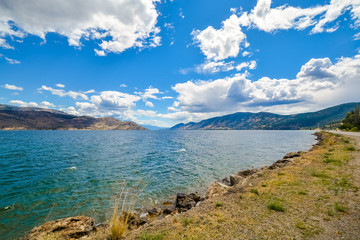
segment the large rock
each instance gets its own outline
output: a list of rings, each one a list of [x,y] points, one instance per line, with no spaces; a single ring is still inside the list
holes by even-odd
[[[215,182],[211,184],[210,184],[206,191],[206,193],[205,197],[207,198],[211,198],[217,195],[220,195],[226,192],[230,187],[226,185],[219,182]]]
[[[289,159],[297,157],[298,157],[302,156],[300,154],[300,152],[290,152],[286,154],[283,158],[284,159]]]
[[[49,239],[71,239],[69,238],[77,239],[89,234],[91,232],[95,230],[94,223],[94,219],[89,217],[81,216],[75,216],[77,217],[72,217],[60,219],[55,221],[50,221],[38,227],[33,228],[27,235],[24,239],[28,240]]]
[[[191,208],[196,206],[197,202],[201,201],[202,200],[200,196],[199,195],[195,193],[187,194],[182,193],[178,193],[176,199],[175,207],[179,210],[177,211],[182,212],[191,209]]]

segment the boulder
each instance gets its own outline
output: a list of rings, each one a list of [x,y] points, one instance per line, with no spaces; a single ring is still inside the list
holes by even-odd
[[[156,207],[151,209],[150,209],[147,211],[150,217],[159,216],[162,212],[161,208]]]
[[[283,160],[279,160],[274,163],[270,166],[269,167],[270,171],[271,170],[284,167],[289,163],[292,161],[285,159],[281,159]]]
[[[191,209],[191,208],[196,206],[196,203],[202,200],[200,196],[196,193],[186,194],[182,193],[178,193],[176,199],[175,206],[178,211],[181,212]]]
[[[230,187],[226,185],[219,182],[215,182],[211,184],[210,184],[206,191],[205,199],[206,198],[212,198],[214,196],[222,194],[226,192]]]
[[[221,180],[221,184],[222,183],[226,185],[231,186],[231,184],[230,180],[226,177],[225,178]]]
[[[244,179],[244,177],[237,175],[230,175],[230,186],[233,186],[243,183]]]
[[[53,221],[49,221],[38,227],[33,228],[25,237],[24,239],[28,240],[47,239],[68,239],[70,238],[77,239],[89,234],[91,232],[95,230],[94,219],[89,217],[81,216],[75,216],[77,217],[72,217],[60,219]]]

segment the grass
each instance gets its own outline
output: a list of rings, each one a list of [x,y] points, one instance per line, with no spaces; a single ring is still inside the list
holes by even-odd
[[[284,236],[290,239],[323,239],[322,232],[327,233],[331,228],[328,224],[341,218],[344,213],[350,216],[353,205],[349,196],[360,195],[355,187],[359,184],[355,180],[351,163],[353,152],[346,149],[352,146],[349,138],[332,134],[324,133],[324,140],[320,146],[315,146],[312,151],[303,153],[301,157],[280,170],[261,170],[262,177],[249,177],[246,185],[231,187],[225,195],[219,195],[208,201],[204,201],[200,206],[180,215],[173,217],[178,221],[166,220],[146,226],[132,239],[138,239],[142,232],[155,235],[162,231],[166,231],[165,239],[251,239],[278,239]]]
[[[165,234],[166,233],[159,233],[155,234],[147,233],[142,233],[139,237],[140,240],[162,240]]]
[[[311,174],[311,176],[319,178],[329,178],[331,177],[327,174],[323,172],[312,171]]]
[[[355,151],[356,150],[355,147],[351,146],[349,147],[347,147],[346,150],[349,151]]]
[[[275,201],[271,202],[268,205],[268,209],[273,210],[279,212],[285,212],[285,208],[282,203]]]
[[[253,188],[249,191],[254,194],[259,195],[259,191],[257,189]]]
[[[215,207],[222,207],[223,205],[223,203],[221,202],[216,202],[215,205]]]
[[[343,213],[348,211],[348,207],[347,207],[343,205],[338,202],[335,202],[334,205],[335,210],[339,212],[343,212]]]

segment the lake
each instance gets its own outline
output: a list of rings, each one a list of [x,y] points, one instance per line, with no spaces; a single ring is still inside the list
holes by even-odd
[[[161,131],[0,131],[0,239],[14,239],[22,236],[34,226],[43,224],[47,220],[78,215],[85,215],[95,218],[97,222],[103,222],[111,216],[111,209],[115,196],[124,182],[130,187],[139,189],[138,206],[151,206],[173,197],[178,192],[204,191],[208,184],[244,169],[270,165],[290,151],[309,150],[316,141],[311,131],[181,131],[159,130]]]

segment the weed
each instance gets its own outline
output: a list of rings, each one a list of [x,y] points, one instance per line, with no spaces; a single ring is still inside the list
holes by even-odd
[[[327,212],[328,215],[330,216],[334,216],[334,213],[332,209],[329,209]]]
[[[337,166],[341,166],[342,164],[343,163],[339,160],[327,158],[325,158],[323,162],[326,163],[331,163]]]
[[[265,184],[260,185],[263,187],[267,187],[267,185]]]
[[[301,195],[307,195],[307,192],[305,191],[299,191],[298,194]]]
[[[286,174],[282,172],[278,172],[278,176],[282,176]]]

